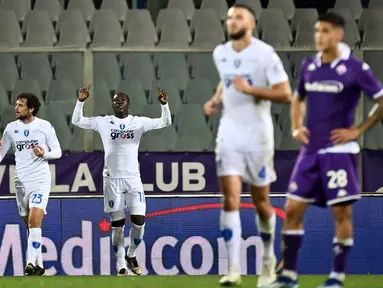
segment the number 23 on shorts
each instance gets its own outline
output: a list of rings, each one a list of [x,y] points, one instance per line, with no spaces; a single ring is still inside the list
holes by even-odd
[[[42,196],[44,195],[40,194],[32,194],[32,198],[33,197],[31,202],[34,204],[40,204],[42,201]]]

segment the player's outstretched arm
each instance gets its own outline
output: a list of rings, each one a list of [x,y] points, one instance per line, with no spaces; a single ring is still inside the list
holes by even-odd
[[[161,106],[161,110],[162,110],[160,118],[156,118],[154,119],[146,117],[140,117],[142,120],[142,127],[144,131],[145,132],[151,130],[164,128],[171,125],[172,123],[171,113],[169,108],[168,101],[168,94],[162,89],[158,85],[158,101],[160,102]]]
[[[2,139],[0,141],[0,162],[2,161],[7,153],[11,146],[11,140],[9,135],[9,131],[8,124],[4,131]]]
[[[217,86],[216,91],[214,95],[204,106],[204,111],[206,115],[211,116],[215,115],[219,110],[220,109],[223,97],[223,85],[221,80]]]
[[[78,94],[78,100],[75,107],[72,117],[72,124],[80,128],[86,129],[97,130],[97,124],[95,120],[95,118],[84,117],[83,114],[83,107],[85,100],[90,96],[89,92],[90,86],[82,88],[80,88]]]

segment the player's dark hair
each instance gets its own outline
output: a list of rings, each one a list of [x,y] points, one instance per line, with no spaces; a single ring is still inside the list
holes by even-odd
[[[242,8],[247,10],[251,13],[255,20],[256,18],[256,14],[254,10],[248,5],[240,3],[237,3],[235,4],[231,7],[238,8]]]
[[[321,22],[327,22],[331,24],[336,27],[343,28],[345,28],[346,24],[345,19],[340,15],[336,13],[332,12],[328,12],[328,13],[320,15],[318,18],[318,21]]]
[[[17,100],[24,99],[28,100],[26,102],[28,109],[34,109],[32,112],[33,116],[36,116],[38,113],[41,106],[41,103],[39,99],[35,94],[23,92],[24,93],[20,93],[17,97]]]

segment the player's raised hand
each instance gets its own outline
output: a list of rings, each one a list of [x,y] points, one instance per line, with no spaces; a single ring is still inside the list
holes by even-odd
[[[78,99],[80,102],[84,102],[90,95],[89,90],[90,92],[90,84],[87,86],[79,89],[78,95]]]
[[[309,144],[309,138],[310,134],[309,130],[305,127],[303,127],[293,130],[292,135],[293,138],[300,143],[305,145]]]
[[[357,140],[361,134],[360,130],[357,128],[350,128],[348,129],[335,129],[331,131],[331,139],[335,145],[344,144],[348,142]]]
[[[250,92],[251,87],[250,83],[244,78],[240,77],[236,77],[234,80],[234,87],[240,92],[248,94],[249,90]]]
[[[158,101],[162,104],[160,105],[164,105],[168,103],[168,94],[162,89],[161,89],[159,85],[157,85],[158,99]]]
[[[43,149],[41,146],[37,145],[38,146],[34,146],[33,150],[36,156],[39,157],[43,157],[45,153],[44,147]]]

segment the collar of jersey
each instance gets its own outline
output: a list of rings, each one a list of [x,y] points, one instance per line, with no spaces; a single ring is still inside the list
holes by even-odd
[[[342,43],[339,43],[340,56],[331,63],[330,66],[332,69],[335,68],[338,63],[342,60],[347,60],[350,58],[351,54],[351,49],[346,43],[340,42]],[[321,63],[321,59],[322,53],[320,52],[318,53],[317,53],[315,61],[317,66],[317,67],[321,67],[322,61]]]

